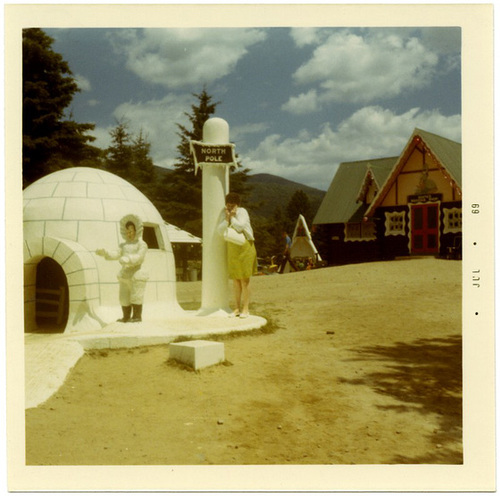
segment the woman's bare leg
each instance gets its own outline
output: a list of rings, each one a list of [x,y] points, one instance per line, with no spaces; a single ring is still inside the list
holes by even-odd
[[[233,285],[235,304],[235,313],[239,313],[240,311],[241,306],[242,290],[242,285],[240,280],[233,280]]]
[[[249,288],[250,279],[249,278],[240,280],[241,285],[242,305],[243,305],[242,310],[243,313],[249,313],[250,293],[250,286]]]

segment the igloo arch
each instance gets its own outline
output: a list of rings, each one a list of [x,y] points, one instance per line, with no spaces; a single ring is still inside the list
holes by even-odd
[[[125,180],[111,173],[94,168],[76,167],[55,172],[40,179],[25,189],[23,193],[24,277],[24,300],[25,332],[33,332],[39,328],[46,312],[41,310],[47,294],[53,294],[52,299],[60,302],[54,305],[54,327],[60,332],[99,330],[122,315],[118,300],[118,283],[116,275],[119,269],[118,263],[105,260],[95,254],[97,248],[115,249],[122,241],[119,222],[124,215],[132,213],[138,215],[144,223],[144,238],[149,248],[143,267],[150,273],[144,299],[144,320],[166,319],[183,312],[177,301],[176,292],[176,278],[174,256],[163,219],[156,208],[145,195]],[[40,281],[40,263],[49,258],[51,263],[45,265],[54,269],[53,278],[45,272],[44,280]]]

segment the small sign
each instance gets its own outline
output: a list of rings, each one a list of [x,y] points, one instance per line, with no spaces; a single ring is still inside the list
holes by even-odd
[[[419,203],[424,203],[437,202],[442,201],[442,194],[423,194],[419,195],[409,195],[408,198],[408,203],[414,204]]]
[[[190,141],[190,147],[195,163],[195,174],[198,168],[207,165],[237,165],[234,152],[235,144],[221,144],[223,145],[212,144],[195,141]]]

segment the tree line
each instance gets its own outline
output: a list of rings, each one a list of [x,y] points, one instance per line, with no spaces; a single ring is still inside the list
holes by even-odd
[[[80,91],[67,62],[51,48],[54,40],[39,28],[23,29],[23,170],[23,189],[49,173],[70,167],[82,166],[102,169],[122,177],[142,191],[154,204],[165,220],[198,236],[202,235],[202,194],[201,174],[194,175],[194,164],[189,145],[191,140],[202,141],[203,123],[214,115],[218,104],[204,88],[199,94],[193,93],[194,101],[189,112],[185,112],[189,126],[177,124],[179,141],[174,168],[159,181],[150,152],[151,144],[142,130],[136,135],[130,131],[131,123],[122,117],[110,132],[111,143],[108,148],[102,149],[94,145],[95,138],[89,133],[95,129],[95,124],[76,122],[68,109],[76,93]],[[284,212],[279,209],[268,219],[255,219],[256,241],[260,256],[271,256],[281,249],[281,234],[283,230],[291,231],[300,212],[310,221],[310,207],[308,197],[300,189],[292,197]],[[244,200],[248,198],[252,188],[248,183],[249,169],[242,166],[237,155],[238,167],[232,167],[230,173],[231,190],[239,193]]]

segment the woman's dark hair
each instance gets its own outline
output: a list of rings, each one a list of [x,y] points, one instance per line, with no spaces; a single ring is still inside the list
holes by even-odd
[[[225,200],[226,204],[234,204],[239,205],[241,204],[241,200],[239,194],[233,192],[226,194]]]
[[[125,226],[127,229],[129,226],[133,226],[135,231],[136,229],[135,225],[132,221],[128,221]]]

